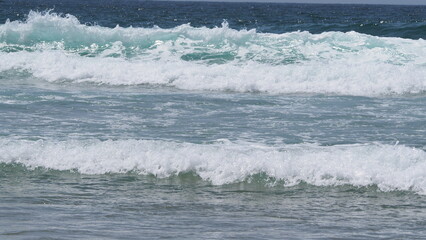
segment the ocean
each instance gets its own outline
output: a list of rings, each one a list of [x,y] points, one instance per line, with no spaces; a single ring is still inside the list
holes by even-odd
[[[130,0],[0,0],[0,239],[344,239],[426,239],[426,6],[346,5],[146,1]]]

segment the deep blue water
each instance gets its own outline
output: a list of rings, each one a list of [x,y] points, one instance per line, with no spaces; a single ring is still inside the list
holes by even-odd
[[[13,1],[7,0],[2,2],[2,8],[0,12],[0,21],[3,22],[7,19],[14,20],[20,20],[31,10],[43,11],[50,9],[57,13],[68,13],[74,15],[83,23],[96,24],[107,27],[114,27],[118,25],[124,27],[149,27],[158,26],[164,28],[171,28],[188,23],[195,27],[201,27],[205,26],[211,28],[219,25],[226,19],[232,29],[255,29],[259,32],[278,33],[297,31],[308,31],[312,33],[320,33],[328,31],[339,31],[344,32],[353,31],[378,36],[397,37],[417,39],[421,38],[425,39],[426,23],[426,6],[363,5],[344,5],[332,4],[324,5],[264,3],[231,3],[209,2],[178,2],[156,1],[139,1],[135,0],[113,1],[98,0],[92,1],[56,0]]]
[[[139,239],[143,238],[234,239],[423,239],[425,235],[426,197],[426,6],[285,4],[269,3],[223,3],[132,1],[16,1],[2,0],[0,6],[0,239]]]

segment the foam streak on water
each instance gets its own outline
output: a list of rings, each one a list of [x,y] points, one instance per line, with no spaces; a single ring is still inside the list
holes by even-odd
[[[31,12],[25,22],[15,21],[0,25],[0,72],[20,71],[50,82],[69,81],[75,83],[87,82],[99,84],[119,85],[149,84],[170,86],[188,90],[201,90],[251,92],[262,92],[275,94],[288,93],[325,93],[368,96],[424,93],[426,89],[426,41],[421,39],[417,40],[379,37],[353,32],[326,32],[319,34],[312,34],[308,32],[296,32],[280,34],[266,33],[258,33],[254,30],[236,30],[229,28],[225,21],[222,26],[211,29],[206,27],[196,28],[187,24],[168,29],[155,28],[133,28],[89,26],[80,23],[78,19],[70,14],[62,16],[52,13]]]

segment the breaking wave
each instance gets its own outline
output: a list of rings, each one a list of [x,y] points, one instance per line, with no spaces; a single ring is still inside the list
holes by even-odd
[[[281,34],[265,33],[258,33],[254,30],[236,30],[229,28],[225,21],[220,28],[196,28],[186,24],[171,29],[153,28],[123,28],[118,26],[113,28],[82,24],[77,18],[71,15],[60,15],[50,12],[43,13],[31,11],[25,21],[8,21],[0,26],[0,75],[16,71],[51,82],[67,82],[78,83],[87,82],[97,84],[120,85],[149,84],[175,87],[179,89],[248,92],[261,92],[274,94],[291,93],[315,93],[371,96],[395,94],[417,94],[426,92],[426,41],[422,39],[416,40],[397,38],[378,37],[354,32],[326,32],[319,34],[312,34],[308,32],[294,32]]]
[[[233,183],[244,181],[256,174],[263,174],[278,181],[283,181],[285,185],[289,186],[304,182],[318,186],[332,186],[349,184],[356,186],[368,186],[373,185],[384,191],[399,190],[413,191],[422,194],[426,194],[426,154],[423,150],[399,145],[365,144],[322,146],[307,144],[272,146],[243,142],[233,143],[226,140],[219,140],[213,143],[199,144],[175,142],[159,140],[127,140],[105,141],[94,140],[52,141],[36,141],[0,139],[0,162],[6,164],[22,164],[29,168],[40,167],[57,170],[72,170],[85,174],[123,173],[131,171],[135,171],[141,174],[151,174],[161,178],[192,172],[196,174],[203,179],[217,185]]]

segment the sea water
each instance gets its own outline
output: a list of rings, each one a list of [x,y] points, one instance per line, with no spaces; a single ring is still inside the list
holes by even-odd
[[[426,38],[426,6],[346,5],[129,1],[25,1],[4,0],[0,5],[0,239],[131,239],[152,238],[219,239],[362,239],[375,238],[398,239],[424,239],[426,235]]]

